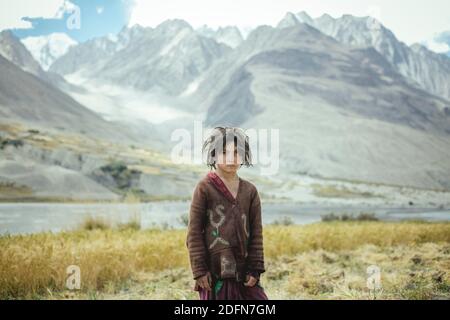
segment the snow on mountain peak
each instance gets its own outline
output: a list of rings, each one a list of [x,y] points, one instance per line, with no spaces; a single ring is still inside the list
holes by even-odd
[[[277,28],[286,28],[295,26],[299,24],[300,22],[295,14],[291,12],[287,12],[283,19],[278,23]]]
[[[325,21],[330,21],[335,20],[332,16],[326,13],[325,13],[317,19]]]
[[[62,56],[67,52],[69,48],[77,44],[77,42],[64,33],[54,33],[47,36],[32,37],[28,37],[21,40],[22,42],[35,59],[39,62],[41,66],[44,70],[48,70],[51,64],[58,58]]]
[[[218,27],[217,31],[206,25],[204,25],[196,30],[197,33],[205,37],[211,38],[215,40],[219,43],[225,44],[233,48],[235,48],[241,44],[244,40],[243,36],[240,30],[235,26]]]
[[[155,28],[155,30],[164,32],[165,33],[177,33],[185,29],[190,31],[194,31],[192,27],[189,23],[184,20],[180,19],[169,19],[164,21]]]
[[[311,25],[313,23],[313,19],[304,11],[302,11],[296,14],[296,16],[297,20],[303,23],[306,23]]]

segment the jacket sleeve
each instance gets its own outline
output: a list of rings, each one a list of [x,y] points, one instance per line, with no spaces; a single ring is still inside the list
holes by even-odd
[[[261,212],[261,203],[259,195],[257,190],[256,190],[251,203],[250,214],[250,231],[248,248],[247,265],[247,270],[252,273],[259,276],[259,274],[265,272],[264,260],[263,237],[262,217]]]
[[[206,246],[204,240],[204,230],[206,215],[207,201],[205,191],[200,182],[196,187],[194,191],[190,208],[188,230],[186,241],[186,245],[188,249],[193,277],[195,279],[207,273],[208,269],[206,259],[206,253],[207,255]]]

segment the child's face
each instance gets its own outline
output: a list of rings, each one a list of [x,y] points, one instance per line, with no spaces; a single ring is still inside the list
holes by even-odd
[[[217,165],[219,169],[225,172],[230,173],[236,173],[239,169],[241,165],[242,161],[240,156],[237,151],[237,147],[233,144],[235,143],[229,143],[231,144],[227,144],[225,149],[224,149],[222,154],[219,154],[218,159]]]

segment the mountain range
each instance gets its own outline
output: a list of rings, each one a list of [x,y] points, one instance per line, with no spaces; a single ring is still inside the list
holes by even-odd
[[[98,38],[68,47],[65,53],[55,58],[46,71],[18,44],[19,50],[14,50],[0,42],[3,68],[12,74],[19,74],[20,80],[30,84],[21,87],[17,82],[0,89],[0,111],[7,115],[22,116],[35,113],[52,114],[49,101],[33,106],[40,111],[28,110],[40,96],[29,96],[29,88],[42,85],[49,74],[57,74],[71,85],[47,88],[78,102],[69,102],[71,112],[75,108],[89,112],[92,121],[118,128],[119,123],[107,121],[118,113],[127,127],[132,123],[134,132],[152,137],[156,140],[167,141],[173,129],[182,128],[195,119],[202,120],[209,126],[229,124],[245,128],[280,129],[280,170],[288,173],[358,181],[404,185],[425,188],[450,189],[450,132],[450,57],[430,51],[421,45],[408,46],[397,39],[391,31],[373,18],[346,15],[336,19],[328,15],[313,19],[304,12],[288,14],[274,27],[266,25],[257,27],[244,38],[236,27],[226,27],[215,30],[206,26],[195,29],[182,19],[167,20],[154,28],[138,26],[124,27],[117,35]],[[166,121],[151,122],[160,109],[172,114]],[[147,105],[150,111],[143,119],[140,113]],[[71,120],[64,118],[64,122],[79,129]],[[119,110],[131,111],[124,116]],[[48,93],[52,101],[60,101]]]
[[[355,17],[351,15],[344,15],[340,18],[335,19],[329,15],[325,14],[318,18],[313,19],[305,12],[301,12],[297,14],[289,13],[282,19],[278,25],[279,28],[293,26],[303,23],[307,24],[319,30],[323,33],[346,45],[363,48],[372,47],[380,53],[394,68],[398,72],[425,90],[448,99],[450,98],[450,60],[445,54],[438,54],[429,50],[424,46],[419,44],[415,44],[410,47],[398,40],[394,34],[375,19],[371,17]]]
[[[186,90],[188,85],[210,67],[213,62],[231,50],[228,46],[219,43],[209,37],[200,36],[188,23],[182,20],[169,20],[154,28],[140,28],[139,26],[122,30],[117,39],[103,38],[93,40],[70,49],[67,54],[56,60],[54,64],[50,67],[50,71],[65,75],[76,72],[85,78],[111,82],[118,86],[131,88],[144,91],[150,90],[161,94],[176,95]]]
[[[131,139],[129,136],[120,134],[115,126],[104,120],[100,116],[81,105],[70,96],[53,86],[49,83],[23,70],[0,55],[0,115],[3,122],[8,121],[10,124],[16,122],[26,124],[30,126],[67,131],[74,133],[81,133],[93,136],[102,137],[108,140],[126,140]]]
[[[48,70],[51,64],[58,58],[66,54],[69,48],[76,45],[77,42],[64,33],[53,33],[46,36],[28,37],[21,40],[30,52],[35,60],[38,61],[41,66],[44,70]]]

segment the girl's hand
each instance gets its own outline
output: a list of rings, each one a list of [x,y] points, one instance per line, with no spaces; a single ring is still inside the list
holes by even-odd
[[[252,287],[257,283],[257,279],[254,277],[250,275],[247,275],[246,278],[246,282],[244,284],[245,286]]]
[[[198,285],[202,288],[209,291],[211,290],[212,280],[210,272],[208,272],[208,273],[203,276],[202,276],[196,280]]]

